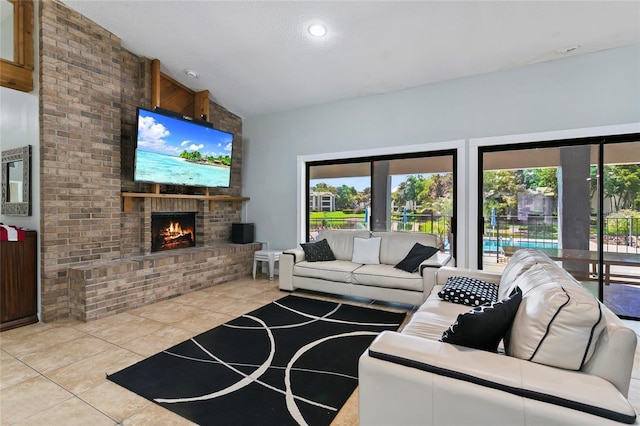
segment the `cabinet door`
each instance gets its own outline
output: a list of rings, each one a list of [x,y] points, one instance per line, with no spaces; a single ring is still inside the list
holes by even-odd
[[[0,241],[0,261],[1,265],[0,282],[0,307],[2,330],[37,321],[36,266],[36,231],[28,231],[26,241],[16,242]]]

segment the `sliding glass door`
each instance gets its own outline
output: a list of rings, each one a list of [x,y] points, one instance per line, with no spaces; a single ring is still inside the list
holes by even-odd
[[[479,184],[480,201],[479,210],[479,264],[483,269],[502,271],[514,252],[522,248],[538,248],[558,262],[596,296],[621,317],[640,317],[640,237],[640,150],[640,143],[627,137],[612,138],[595,138],[493,147],[484,147],[479,150],[480,169]],[[638,308],[630,309],[631,304]]]
[[[605,143],[602,148],[603,157],[601,202],[602,230],[602,258],[599,267],[602,272],[602,293],[605,304],[622,318],[640,319],[640,138],[635,141],[623,143]]]
[[[441,249],[450,252],[454,251],[454,234],[452,225],[455,211],[455,151],[446,151],[393,156],[362,158],[346,160],[307,163],[307,220],[308,238],[312,241],[322,228],[343,229],[368,229],[372,231],[415,232],[433,233],[439,235],[442,244]]]

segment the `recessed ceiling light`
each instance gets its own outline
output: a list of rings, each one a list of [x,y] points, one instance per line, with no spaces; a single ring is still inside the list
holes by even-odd
[[[196,71],[192,69],[186,69],[185,68],[184,73],[191,78],[195,79],[199,77],[199,73]]]
[[[324,25],[316,23],[317,24],[313,24],[308,27],[308,30],[311,35],[315,37],[321,37],[325,36],[327,32],[327,28]]]

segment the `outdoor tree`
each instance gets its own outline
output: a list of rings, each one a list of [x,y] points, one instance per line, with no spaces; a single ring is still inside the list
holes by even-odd
[[[343,185],[337,188],[336,193],[335,205],[337,210],[341,210],[350,209],[354,207],[354,201],[356,196],[358,192],[354,187],[350,187],[346,185]]]
[[[640,165],[615,165],[613,166],[605,166],[604,181],[604,196],[610,200],[612,211],[617,211],[621,209],[638,209],[640,206]]]
[[[331,186],[324,182],[320,182],[311,188],[312,191],[319,192],[329,192],[335,194],[336,194],[337,191],[335,187]]]
[[[523,182],[523,174],[521,171],[501,170],[495,171],[485,171],[483,175],[483,190],[484,194],[483,213],[487,218],[490,214],[491,210],[495,208],[498,214],[512,213],[517,211],[517,194],[525,189]]]
[[[543,168],[539,168],[525,169],[523,172],[523,183],[526,188],[534,189],[539,188],[548,188],[551,193],[558,194],[557,167],[545,167]]]

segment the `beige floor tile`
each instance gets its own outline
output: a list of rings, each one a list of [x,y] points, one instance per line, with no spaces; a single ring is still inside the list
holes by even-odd
[[[151,333],[124,343],[119,346],[145,357],[148,357],[193,337],[196,333],[187,329],[167,325],[163,325],[163,327]]]
[[[0,419],[2,425],[12,424],[58,404],[73,397],[71,393],[42,376],[39,376],[0,390]]]
[[[39,372],[45,373],[65,366],[102,352],[115,350],[118,347],[114,345],[92,336],[85,335],[75,339],[50,346],[41,350],[18,356],[21,361],[27,364]]]
[[[163,327],[163,323],[127,313],[113,316],[88,323],[81,329],[99,338],[117,345],[127,342],[158,330]]]
[[[225,293],[219,292],[214,293],[212,292],[209,293],[197,292],[174,299],[175,303],[178,303],[208,311],[215,311],[219,307],[235,302],[235,299],[226,295]],[[196,293],[198,297],[191,296]]]
[[[78,398],[72,398],[20,421],[14,424],[17,426],[37,426],[48,425],[83,426],[87,425],[96,426],[102,426],[117,425],[115,421]]]
[[[205,312],[197,316],[190,317],[184,320],[175,323],[175,326],[192,332],[192,335],[200,334],[228,321],[232,320],[234,316],[216,312],[211,312],[205,311]]]
[[[144,357],[121,348],[117,348],[112,351],[103,352],[66,366],[47,373],[47,377],[75,394],[80,393],[100,385],[107,381],[106,374],[112,374],[126,367],[142,360]]]
[[[265,304],[278,300],[288,295],[288,293],[281,291],[277,289],[272,289],[264,291],[247,298],[246,300],[260,303]]]
[[[224,294],[220,293],[210,295],[207,300],[208,304],[206,306],[198,305],[206,310],[211,311],[220,312],[220,310],[229,306],[236,304],[238,301],[236,298],[230,297]]]
[[[0,390],[38,376],[40,374],[29,366],[26,365],[12,356],[3,351],[0,353]]]
[[[36,331],[32,332],[18,333],[12,333],[13,330],[1,333],[2,337],[1,345],[3,350],[14,356],[24,355],[32,352],[39,351],[51,346],[72,340],[87,335],[84,333],[71,327],[57,327],[44,325],[41,327],[38,326]],[[5,336],[4,333],[11,333]]]
[[[334,426],[347,426],[358,425],[359,420],[358,403],[358,389],[356,389],[347,401],[340,410],[330,425]]]
[[[79,395],[80,398],[103,413],[115,420],[120,422],[134,415],[153,403],[150,401],[112,382],[108,381]]]
[[[161,302],[161,306],[152,305],[136,310],[134,314],[144,318],[166,324],[173,324],[201,314],[205,311],[202,309],[171,301]]]
[[[220,290],[220,293],[225,294],[226,296],[238,299],[243,299],[262,292],[266,289],[255,286],[251,284],[238,284],[233,287],[227,287]]]
[[[265,304],[264,303],[252,301],[241,299],[236,299],[234,303],[229,305],[218,308],[217,312],[223,313],[235,317],[242,315],[257,309]]]
[[[194,423],[164,408],[155,404],[152,404],[143,410],[122,422],[123,426],[156,426],[160,425],[165,426],[194,426]]]

